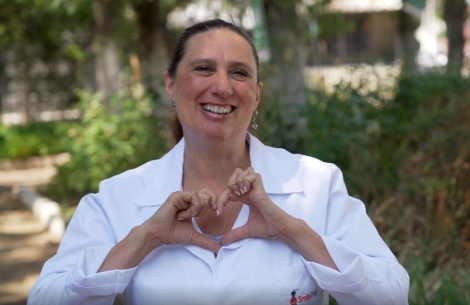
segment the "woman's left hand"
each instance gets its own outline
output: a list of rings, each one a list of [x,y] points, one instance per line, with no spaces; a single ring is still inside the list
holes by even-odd
[[[264,189],[262,179],[260,174],[255,173],[253,169],[250,167],[244,171],[240,169],[236,169],[234,173],[230,178],[228,184],[228,189],[221,195],[217,201],[216,206],[221,214],[225,206],[230,201],[240,201],[246,204],[250,207],[250,211],[247,223],[240,227],[226,233],[221,242],[223,246],[245,238],[255,237],[266,239],[276,237],[283,241],[295,251],[301,254],[306,260],[318,263],[336,270],[339,270],[330,255],[320,235],[319,235],[307,225],[305,221],[295,218],[287,213],[270,200]]]
[[[250,207],[250,211],[248,220],[246,224],[227,233],[222,240],[222,244],[225,245],[242,239],[251,237],[264,238],[280,237],[286,234],[292,224],[293,218],[272,202],[265,192],[261,176],[260,174],[254,172],[253,168],[250,167],[244,170],[238,168],[230,178],[228,182],[228,189],[219,198],[217,202],[217,208],[222,214],[226,203],[230,201],[240,201],[246,204]]]

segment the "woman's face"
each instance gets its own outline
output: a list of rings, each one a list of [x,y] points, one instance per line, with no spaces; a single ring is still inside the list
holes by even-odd
[[[257,83],[257,71],[256,62],[249,43],[240,35],[228,29],[217,29],[196,34],[187,41],[185,54],[178,66],[174,79],[166,72],[165,77],[166,89],[171,98],[175,103],[176,111],[183,128],[184,137],[202,137],[217,140],[235,140],[239,138],[244,139],[253,113],[258,105],[262,88],[262,83]]]

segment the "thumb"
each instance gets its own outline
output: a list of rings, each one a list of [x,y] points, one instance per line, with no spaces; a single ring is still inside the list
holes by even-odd
[[[247,238],[252,237],[248,230],[246,226],[242,226],[238,228],[237,228],[226,233],[224,237],[222,238],[221,243],[224,246],[237,241]]]
[[[192,244],[203,248],[211,251],[215,253],[218,253],[221,247],[220,246],[217,242],[210,238],[196,231],[192,238],[191,243]]]

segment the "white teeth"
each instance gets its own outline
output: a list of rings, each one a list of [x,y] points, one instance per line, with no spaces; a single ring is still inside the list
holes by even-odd
[[[232,111],[232,107],[231,106],[227,106],[221,107],[223,106],[218,106],[205,104],[201,107],[207,111],[220,114],[227,114],[231,112]]]

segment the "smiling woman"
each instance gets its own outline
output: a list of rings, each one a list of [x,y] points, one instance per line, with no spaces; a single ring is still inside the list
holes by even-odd
[[[177,123],[174,135],[178,144],[163,157],[101,182],[99,193],[85,196],[81,201],[70,223],[58,253],[45,264],[40,277],[30,294],[29,304],[109,304],[121,293],[126,304],[252,304],[327,304],[330,293],[340,304],[407,304],[409,277],[381,238],[365,211],[364,204],[348,195],[340,170],[335,166],[307,156],[292,154],[282,149],[265,146],[248,132],[248,126],[258,106],[263,85],[258,77],[258,57],[250,37],[236,25],[218,19],[197,24],[187,29],[179,39],[169,68],[164,77],[167,91],[175,108]]]
[[[196,34],[186,41],[185,54],[174,73],[166,72],[165,81],[170,98],[175,102],[177,116],[182,126],[183,134],[193,141],[198,141],[196,145],[201,145],[200,140],[209,138],[228,139],[243,144],[248,126],[252,116],[258,105],[262,88],[262,83],[258,81],[257,70],[257,64],[252,47],[246,38],[229,29],[221,28]]]

